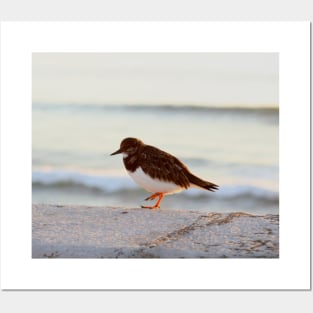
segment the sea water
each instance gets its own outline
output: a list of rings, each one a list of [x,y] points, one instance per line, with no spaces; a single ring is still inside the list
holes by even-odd
[[[215,192],[198,189],[192,189],[165,197],[161,204],[161,208],[226,212],[242,211],[257,214],[278,213],[279,205],[279,114],[278,108],[257,108],[223,107],[188,105],[112,105],[90,104],[59,104],[33,103],[32,119],[32,191],[33,203],[76,204],[110,206],[138,207],[143,204],[150,204],[143,201],[150,194],[137,186],[127,174],[122,161],[122,155],[109,156],[118,149],[122,139],[126,137],[137,137],[147,144],[155,146],[174,155],[184,162],[194,174],[219,186],[219,190]]]

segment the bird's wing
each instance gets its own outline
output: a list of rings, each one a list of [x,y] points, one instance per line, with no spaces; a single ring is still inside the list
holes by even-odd
[[[149,173],[151,177],[164,181],[169,182],[173,182],[178,185],[182,187],[187,189],[190,185],[190,183],[187,175],[188,169],[183,163],[173,156],[167,153],[152,146],[146,145],[142,150],[140,154],[140,158],[139,162],[141,165],[142,169],[145,173]]]

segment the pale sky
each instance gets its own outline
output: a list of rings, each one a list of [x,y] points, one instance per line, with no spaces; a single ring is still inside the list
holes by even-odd
[[[33,53],[33,102],[37,103],[128,104],[178,104],[218,106],[278,106],[278,80],[279,74],[277,53]]]

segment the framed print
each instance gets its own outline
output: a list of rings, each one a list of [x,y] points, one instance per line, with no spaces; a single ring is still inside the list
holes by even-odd
[[[6,22],[1,24],[1,177],[1,285],[3,289],[116,289],[227,290],[310,289],[310,174],[307,167],[310,163],[309,133],[310,129],[310,24],[304,22]]]

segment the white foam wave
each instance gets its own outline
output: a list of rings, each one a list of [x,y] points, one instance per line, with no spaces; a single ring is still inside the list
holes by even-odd
[[[32,172],[32,181],[34,186],[48,186],[60,188],[81,186],[88,189],[97,189],[109,193],[119,192],[123,190],[137,190],[142,189],[134,183],[130,177],[126,176],[107,176],[85,173],[69,171],[46,171],[38,170]],[[191,189],[184,192],[184,195],[188,197],[206,197],[229,200],[239,198],[256,198],[261,200],[278,201],[279,197],[279,193],[273,190],[267,189],[252,185],[225,185],[220,186],[219,190],[213,193],[209,193],[205,190],[199,189]]]
[[[136,189],[136,185],[130,179],[126,179],[126,177],[114,176],[105,176],[75,172],[67,171],[33,171],[32,176],[32,183],[36,185],[53,186],[83,186],[87,188],[94,188],[108,192],[115,192],[120,190],[129,189]]]
[[[207,193],[207,191],[200,189],[191,189],[187,191],[188,195],[191,197],[197,197],[206,196],[212,198],[218,198],[228,200],[238,198],[257,198],[262,200],[278,201],[279,197],[279,192],[251,185],[224,185],[219,187],[219,190],[213,193]]]

